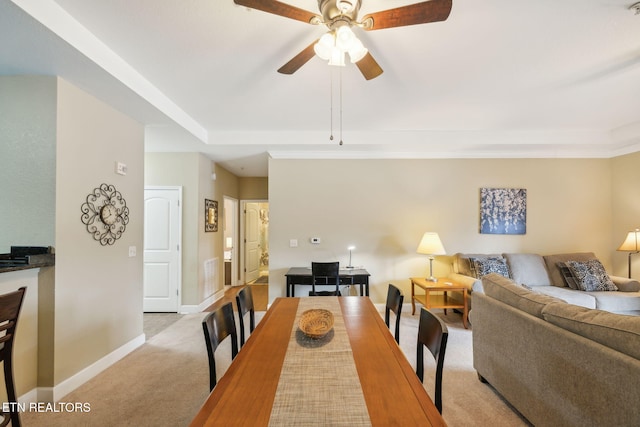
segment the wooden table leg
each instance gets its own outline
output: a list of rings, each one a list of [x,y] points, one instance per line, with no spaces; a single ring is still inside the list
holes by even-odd
[[[416,314],[415,313],[415,298],[414,300],[415,292],[415,286],[413,280],[411,282],[411,297],[412,311],[412,315]]]
[[[465,329],[468,329],[468,293],[466,289],[464,289],[463,292],[463,302],[464,306],[463,311],[463,315],[462,319],[463,321],[463,325]]]
[[[444,291],[443,292],[444,298],[443,298],[445,307],[447,304],[448,306],[448,295],[446,290]],[[447,314],[447,308],[444,308],[443,310],[445,317]]]

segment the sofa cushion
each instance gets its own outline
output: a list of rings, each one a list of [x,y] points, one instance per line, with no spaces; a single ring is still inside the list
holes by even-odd
[[[496,273],[501,275],[504,277],[509,278],[511,277],[508,265],[505,258],[501,257],[493,257],[489,258],[481,258],[483,259],[469,258],[472,262],[474,269],[474,277],[481,279],[488,274],[492,273]]]
[[[587,293],[592,296],[596,299],[596,308],[602,310],[619,313],[624,312],[640,311],[640,292],[621,292],[599,291]]]
[[[557,265],[558,262],[566,262],[570,260],[579,261],[585,261],[598,258],[592,253],[567,253],[565,254],[560,254],[543,256],[547,269],[549,275],[550,281],[553,286],[566,287],[563,277]]]
[[[581,290],[586,291],[617,291],[618,289],[609,277],[602,264],[599,260],[595,259],[594,260],[582,261],[567,261],[566,263],[572,271]]]
[[[505,253],[504,256],[506,258],[512,278],[516,283],[531,286],[548,286],[551,284],[544,260],[541,255],[529,253]]]
[[[537,317],[542,318],[542,310],[546,304],[557,302],[565,303],[557,298],[535,292],[530,291],[499,274],[491,273],[482,279],[483,288],[486,295],[502,302]]]
[[[614,276],[610,276],[611,279],[617,287],[619,291],[624,292],[636,292],[640,291],[640,283],[636,280],[624,277]]]
[[[543,318],[547,321],[560,327],[640,360],[640,317],[615,314],[604,311],[575,306],[570,304],[549,304],[542,309]]]
[[[558,262],[557,265],[561,273],[564,280],[566,286],[574,290],[580,290],[579,285],[577,280],[570,267],[564,262]]]
[[[470,261],[470,258],[482,259],[489,258],[501,257],[501,254],[470,254],[456,253],[453,258],[453,267],[454,273],[458,273],[467,276],[476,277],[473,271],[474,267],[472,261]]]
[[[591,293],[573,290],[567,287],[562,287],[552,286],[539,286],[534,288],[536,292],[558,298],[568,303],[584,307],[593,309],[597,308],[596,299]]]

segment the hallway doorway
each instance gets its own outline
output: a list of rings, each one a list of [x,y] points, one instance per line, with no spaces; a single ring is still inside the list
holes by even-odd
[[[269,206],[267,201],[243,201],[243,226],[244,236],[243,240],[244,244],[243,256],[244,268],[244,283],[251,284],[268,284],[269,268],[269,247],[268,243],[269,235]]]

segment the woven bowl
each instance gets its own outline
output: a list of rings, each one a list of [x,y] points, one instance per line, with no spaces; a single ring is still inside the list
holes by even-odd
[[[330,311],[323,309],[311,309],[303,312],[299,321],[299,327],[305,335],[313,339],[319,339],[323,337],[332,329],[334,322],[334,316]]]

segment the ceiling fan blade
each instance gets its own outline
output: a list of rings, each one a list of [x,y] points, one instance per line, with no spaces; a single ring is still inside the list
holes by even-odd
[[[322,18],[317,14],[274,0],[234,0],[235,4],[289,18],[307,23],[318,23],[322,22]]]
[[[315,55],[314,46],[318,40],[316,40],[299,53],[288,62],[276,71],[283,74],[292,74],[309,61]]]
[[[379,76],[383,73],[382,69],[369,52],[359,61],[355,63],[367,81]]]
[[[389,28],[420,24],[443,21],[447,19],[452,8],[452,0],[431,0],[423,2],[396,8],[369,14],[363,17],[362,21],[364,29],[368,31]]]

